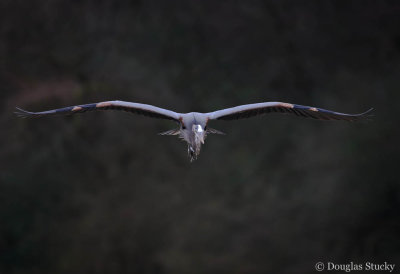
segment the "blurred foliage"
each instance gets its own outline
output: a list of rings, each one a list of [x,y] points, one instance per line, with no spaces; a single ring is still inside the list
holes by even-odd
[[[317,261],[349,262],[362,263],[367,261],[399,263],[399,182],[397,172],[399,160],[399,108],[394,104],[399,101],[400,57],[400,5],[395,1],[90,1],[43,0],[39,1],[3,0],[0,4],[0,129],[0,273],[311,273]],[[84,115],[28,120],[17,119],[12,113],[15,106],[39,110],[106,100],[117,99],[152,104],[182,112],[207,111],[247,103],[276,100],[316,106],[354,114],[374,106],[376,117],[371,123],[323,122],[272,114],[266,117],[230,122],[215,122],[212,126],[225,132],[226,136],[209,136],[198,161],[189,164],[185,144],[172,137],[157,136],[156,133],[174,127],[173,123],[113,112],[88,113]]]

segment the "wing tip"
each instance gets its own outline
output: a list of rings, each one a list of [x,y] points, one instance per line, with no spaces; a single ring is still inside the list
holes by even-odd
[[[374,108],[371,108],[366,111],[362,113],[354,115],[352,116],[356,119],[350,121],[368,121],[366,122],[372,121],[375,116],[372,112],[373,112]]]
[[[16,111],[14,111],[14,114],[18,116],[20,118],[25,118],[32,117],[35,113],[24,110],[18,107],[16,107]]]
[[[372,117],[376,116],[372,113],[374,109],[375,108],[371,108],[366,111],[358,115],[361,117]]]

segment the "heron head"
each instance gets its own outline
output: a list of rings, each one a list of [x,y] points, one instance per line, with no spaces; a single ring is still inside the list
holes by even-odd
[[[199,124],[193,124],[192,127],[192,131],[196,142],[201,142],[199,143],[204,144],[205,136],[206,132],[203,127]]]

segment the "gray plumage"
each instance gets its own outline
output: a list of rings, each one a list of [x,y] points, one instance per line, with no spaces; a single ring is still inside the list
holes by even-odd
[[[210,120],[234,120],[247,118],[272,112],[290,113],[299,116],[307,117],[322,120],[335,120],[356,121],[370,116],[369,114],[372,109],[360,114],[348,114],[336,112],[319,108],[279,102],[268,102],[243,105],[207,113],[189,112],[191,113],[179,113],[151,105],[121,101],[108,101],[104,102],[73,106],[40,112],[30,112],[17,108],[16,114],[20,117],[38,117],[61,114],[73,114],[96,110],[107,110],[112,109],[126,111],[154,118],[165,119],[174,121],[179,124],[179,128],[160,133],[162,135],[177,135],[188,143],[188,153],[191,161],[197,158],[200,152],[201,146],[204,142],[208,134],[224,134],[217,130],[209,128],[208,124]]]

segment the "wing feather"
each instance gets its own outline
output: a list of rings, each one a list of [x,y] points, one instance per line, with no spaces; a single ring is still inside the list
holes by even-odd
[[[20,117],[24,118],[29,117],[39,117],[51,115],[64,114],[66,115],[71,114],[81,113],[89,111],[102,110],[118,110],[130,112],[136,114],[147,116],[152,118],[156,118],[172,120],[179,122],[180,114],[169,110],[150,105],[144,104],[121,101],[108,101],[104,102],[95,103],[73,106],[62,108],[39,112],[31,112],[18,108],[15,114]]]
[[[214,112],[208,113],[209,119],[224,120],[234,120],[248,118],[272,112],[285,113],[290,113],[299,116],[322,120],[339,120],[354,121],[367,118],[371,116],[370,113],[373,109],[372,108],[365,112],[358,114],[349,114],[332,111],[320,108],[287,103],[279,102],[263,102],[265,103],[248,104],[220,110]]]

